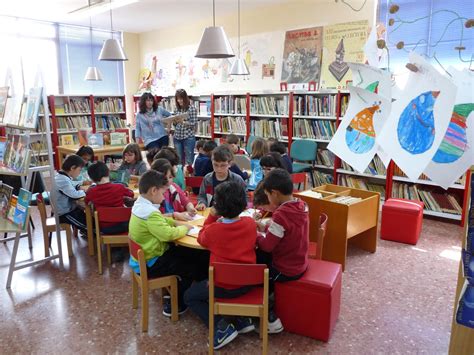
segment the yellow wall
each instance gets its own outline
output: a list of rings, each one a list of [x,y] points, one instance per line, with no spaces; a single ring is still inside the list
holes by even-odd
[[[124,67],[125,90],[126,98],[126,103],[127,121],[132,123],[133,114],[134,110],[133,105],[133,96],[138,86],[139,80],[138,82],[139,71],[141,67],[141,54],[139,40],[139,34],[131,33],[123,33],[123,40],[124,50],[128,57],[128,61],[125,62]]]

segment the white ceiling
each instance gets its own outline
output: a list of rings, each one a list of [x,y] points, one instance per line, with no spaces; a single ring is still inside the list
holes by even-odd
[[[140,0],[138,2],[113,10],[113,27],[117,30],[136,33],[174,26],[185,23],[209,20],[209,24],[212,25],[212,0]],[[88,0],[1,0],[0,15],[5,15],[33,19],[89,26],[89,17],[79,20],[71,17],[68,12],[87,5]],[[219,16],[237,11],[237,0],[216,0],[216,24],[220,26]],[[272,4],[276,5],[289,0],[241,0],[241,12],[261,6]],[[109,11],[92,17],[92,27],[110,29]]]

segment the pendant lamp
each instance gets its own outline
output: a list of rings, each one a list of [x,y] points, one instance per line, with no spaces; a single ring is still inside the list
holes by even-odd
[[[215,24],[215,0],[213,0],[213,27],[206,27],[204,31],[197,51],[195,57],[199,58],[212,59],[227,58],[234,57],[235,55],[228,39],[222,26],[216,27]]]
[[[89,20],[90,28],[89,26],[90,34],[90,43],[91,49],[90,47],[91,55],[91,66],[89,66],[87,70],[85,75],[84,80],[89,81],[102,81],[102,76],[99,70],[94,66],[93,49],[93,42],[92,25],[91,16],[89,16]],[[91,5],[91,4],[89,0],[88,3],[89,9]]]
[[[249,70],[245,61],[245,60],[240,57],[241,53],[240,38],[240,0],[238,0],[238,57],[233,63],[230,70],[230,75],[250,75]]]
[[[128,60],[128,59],[121,45],[118,40],[113,38],[113,33],[112,10],[112,4],[111,6],[112,1],[110,0],[110,12],[111,34],[112,38],[105,41],[102,48],[99,56],[99,60],[104,61],[124,61]]]

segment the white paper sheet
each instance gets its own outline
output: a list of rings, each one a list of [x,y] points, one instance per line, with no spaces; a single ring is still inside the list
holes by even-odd
[[[376,93],[380,95],[385,97],[387,100],[391,100],[392,96],[392,84],[389,72],[365,64],[355,63],[348,63],[349,66],[352,72],[352,86],[363,88],[375,93],[374,88],[376,88]]]

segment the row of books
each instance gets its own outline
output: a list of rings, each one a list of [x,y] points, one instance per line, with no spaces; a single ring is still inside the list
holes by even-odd
[[[431,211],[455,214],[462,214],[462,207],[455,194],[451,194],[442,190],[428,189],[415,184],[411,184],[394,182],[392,189],[392,197],[423,201],[426,210],[431,210]]]
[[[313,120],[295,119],[293,123],[293,136],[300,138],[319,139],[326,140],[330,140],[336,132],[336,121],[320,120]]]
[[[340,101],[340,117],[342,117],[344,116],[349,104],[349,95],[342,95]]]
[[[199,101],[199,107],[197,108],[200,116],[210,116],[211,114],[211,101],[209,100],[205,101]]]
[[[92,125],[91,116],[67,116],[65,117],[56,117],[57,121],[58,129],[61,130],[67,130],[80,129],[86,127],[91,127]]]
[[[218,97],[214,99],[214,112],[220,114],[246,114],[246,97],[222,96],[223,97]]]
[[[328,94],[329,95],[323,95],[313,96],[315,95],[294,96],[294,105],[293,112],[295,115],[318,116],[336,116],[336,110],[337,96],[333,94],[332,95]]]
[[[379,192],[382,200],[385,199],[385,186],[383,185],[372,183],[364,179],[346,175],[338,175],[338,185],[345,186],[353,188],[361,189],[374,192]]]
[[[317,164],[319,165],[323,165],[327,167],[334,167],[335,157],[334,153],[326,149],[318,149],[317,154]]]
[[[232,133],[237,134],[241,134],[246,135],[246,121],[245,117],[233,117],[215,117],[214,122],[214,128],[215,132]]]
[[[288,118],[280,118],[282,119],[268,120],[252,120],[250,123],[250,134],[254,136],[265,138],[276,138],[280,140],[288,140]]]
[[[91,110],[90,105],[90,100],[87,98],[57,98],[60,100],[64,100],[64,102],[59,104],[55,103],[55,114],[60,115],[70,113],[85,113],[90,114]]]
[[[123,119],[117,116],[110,115],[106,116],[101,115],[103,116],[97,116],[95,117],[96,123],[96,128],[98,129],[113,130],[122,128],[126,128],[126,119]]]
[[[373,160],[370,163],[368,167],[364,172],[364,173],[374,175],[386,175],[386,169],[383,163],[380,158],[376,155],[375,155]],[[354,171],[354,169],[348,164],[344,161],[342,159],[342,169],[349,171]]]
[[[208,120],[198,120],[196,132],[196,135],[201,136],[211,136],[211,127]]]
[[[120,98],[112,98],[108,97],[110,98],[95,98],[94,101],[94,110],[96,113],[105,112],[123,112],[124,110],[123,100]]]
[[[29,167],[31,151],[28,146],[28,140],[27,136],[23,135],[8,135],[8,137],[1,137],[0,142],[0,147],[1,165],[6,168],[15,172],[20,173],[26,173],[26,169]]]
[[[276,115],[288,115],[289,109],[289,100],[288,96],[278,97],[265,96],[261,97],[250,97],[250,110],[251,114]]]
[[[320,171],[314,170],[313,172],[313,176],[315,184],[315,186],[319,186],[327,184],[333,184],[333,176],[330,174],[324,173]]]
[[[166,98],[160,101],[159,105],[169,112],[176,112],[177,110],[176,101],[173,96],[173,98]]]
[[[405,177],[407,177],[401,169],[396,165],[394,165],[394,176]],[[466,182],[466,176],[465,174],[459,178],[455,183],[455,184],[459,184],[464,186]],[[426,174],[421,174],[418,179],[420,180],[424,180],[431,181],[428,176],[424,175]]]
[[[31,201],[32,193],[24,188],[20,188],[19,195],[14,197],[13,192],[13,187],[7,185],[0,182],[0,214],[1,218],[6,219],[23,228],[24,228],[27,221],[28,212],[27,212],[29,205]]]

